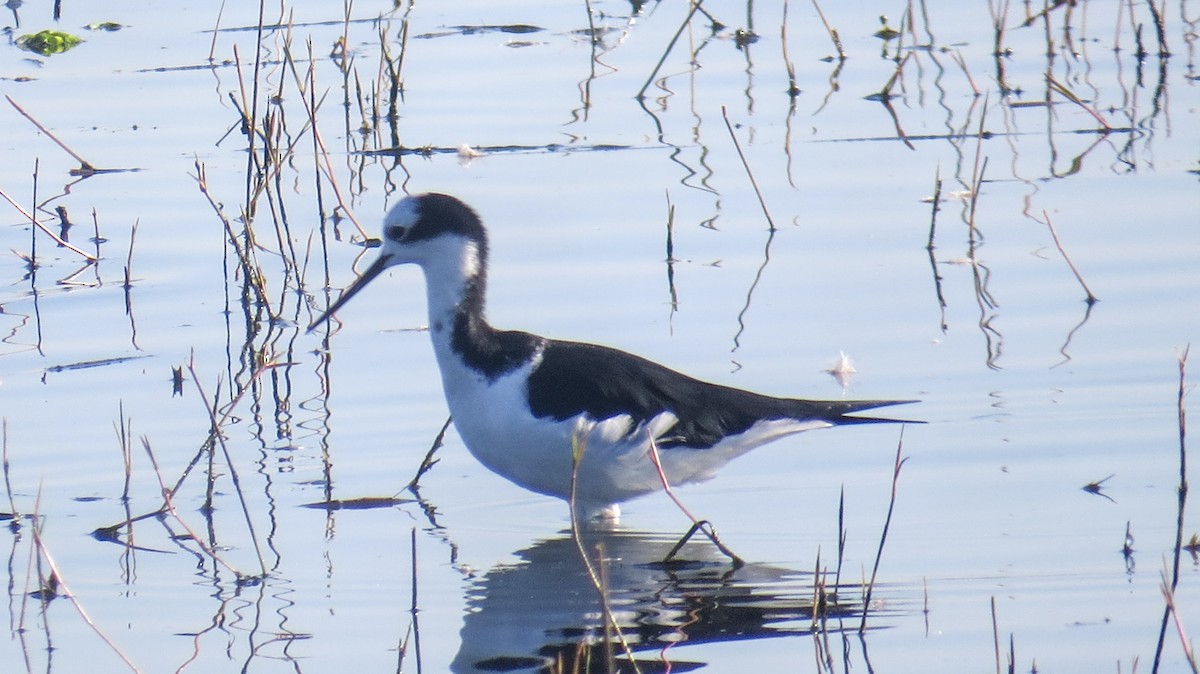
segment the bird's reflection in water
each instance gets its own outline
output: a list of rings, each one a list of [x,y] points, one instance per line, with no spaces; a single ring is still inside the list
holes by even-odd
[[[862,608],[860,586],[826,587],[823,599],[815,593],[813,573],[751,563],[735,570],[726,558],[705,542],[691,542],[676,561],[665,566],[661,561],[676,541],[668,536],[616,530],[583,532],[581,541],[605,587],[608,604],[621,636],[606,632],[602,605],[576,542],[567,531],[516,553],[518,563],[496,566],[469,586],[460,650],[451,667],[456,672],[577,672],[634,671],[620,640],[622,636],[642,672],[691,671],[707,664],[688,659],[687,646],[858,629]],[[818,619],[814,622],[814,600],[819,603]]]

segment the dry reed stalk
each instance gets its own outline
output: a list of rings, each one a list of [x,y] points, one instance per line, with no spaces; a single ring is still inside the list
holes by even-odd
[[[1047,212],[1043,210],[1043,216],[1048,227],[1056,247],[1079,283],[1086,293],[1086,300],[1089,305],[1096,303],[1098,299],[1092,292],[1067,254],[1060,240],[1049,216]]]
[[[1112,127],[1105,121],[1101,115],[1051,75],[1048,72],[1045,77],[1048,87],[1066,98],[1073,103],[1080,107],[1095,119],[1102,127],[1105,132],[1112,131]]]
[[[340,61],[339,66],[342,71],[344,76],[348,74],[352,62],[352,58],[346,58],[349,54],[349,29],[352,14],[353,0],[344,0],[343,5],[343,29],[342,34],[339,38],[342,46],[342,50],[343,57]]]
[[[220,29],[221,22],[226,3],[226,0],[222,0],[218,12],[212,31],[213,35],[210,45],[210,50],[207,59],[210,64],[214,62],[215,48]]]
[[[7,202],[20,212],[22,216],[30,221],[32,225],[53,239],[56,244],[78,254],[84,258],[89,262],[94,262],[98,259],[98,255],[95,256],[84,251],[64,240],[57,234],[47,227],[32,214],[28,211],[1,189],[0,190],[0,197],[4,198]]]
[[[172,491],[166,487],[156,458],[153,452],[148,438],[144,436],[141,439],[143,447],[150,461],[159,483],[164,501],[164,512],[170,515],[185,531],[190,539],[198,545],[202,552],[218,564],[234,574],[239,585],[256,577],[245,574],[227,562],[193,530],[181,516],[175,508],[172,496]]]
[[[975,216],[977,204],[987,165],[988,159],[982,155],[982,143],[985,136],[984,127],[988,105],[988,99],[985,95],[976,137],[976,145],[970,185],[970,199],[968,211],[968,231],[970,244],[972,249],[971,258],[974,263],[974,246],[979,233],[975,223]]]
[[[44,134],[74,159],[80,163],[80,168],[72,170],[70,174],[87,177],[100,171],[74,151],[19,105],[15,101],[12,97],[6,94],[5,97],[8,101],[18,112],[32,123]]]
[[[8,449],[8,425],[7,418],[0,418],[0,461],[2,461],[3,477],[10,510],[11,520],[10,527],[20,527],[20,517],[16,508],[11,486],[9,450]]]
[[[205,409],[209,417],[211,432],[210,438],[214,439],[217,445],[221,448],[234,490],[237,495],[259,564],[262,576],[267,576],[268,570],[254,527],[249,507],[242,489],[238,472],[222,433],[220,432],[221,422],[218,418],[216,409],[205,404]],[[207,398],[195,367],[194,360],[189,360],[188,369],[199,396],[202,401]],[[254,375],[257,375],[272,366],[264,366]],[[171,508],[169,496],[165,496],[166,504]],[[149,453],[148,442],[146,448]],[[222,419],[227,418],[227,414]]]
[[[847,539],[847,531],[845,527],[845,512],[844,485],[842,485],[839,490],[838,523],[838,542],[834,584],[836,588],[841,586],[841,577],[843,568],[845,551]]]
[[[1183,545],[1184,521],[1188,489],[1187,474],[1186,429],[1186,412],[1184,402],[1186,391],[1186,367],[1191,345],[1188,345],[1178,359],[1179,379],[1177,398],[1177,413],[1179,456],[1179,471],[1178,504],[1176,523],[1176,535],[1169,585],[1164,577],[1164,592],[1169,594],[1162,618],[1151,674],[1156,674],[1159,670],[1166,632],[1171,617],[1174,613],[1173,602],[1173,594],[1179,582],[1179,571]]]
[[[126,262],[124,269],[124,280],[123,287],[125,291],[125,296],[126,314],[132,314],[131,301],[129,292],[132,287],[132,263],[134,247],[140,219],[136,219],[131,228],[129,245]]]
[[[766,204],[765,200],[756,180],[752,170],[739,142],[728,115],[726,107],[722,105],[722,116],[735,148],[753,188],[761,208],[769,226],[769,230],[773,232],[777,230]]]
[[[47,601],[47,594],[39,591],[45,587],[41,570],[42,558],[37,554],[38,550],[36,545],[30,545],[26,560],[26,573],[17,622],[17,632],[22,635],[27,631],[26,622],[29,599],[36,596],[43,604],[43,609]],[[40,506],[41,491],[39,487],[35,500],[33,511],[29,518],[32,528],[36,529],[41,525],[39,512]],[[38,591],[31,590],[36,568],[38,576]]]
[[[1147,0],[1146,4],[1152,17],[1152,22],[1155,28],[1158,45],[1158,56],[1161,60],[1172,55],[1167,44],[1164,18],[1167,2],[1163,0],[1161,10],[1155,5],[1154,0]]]
[[[902,457],[904,425],[901,425],[900,434],[897,445],[892,478],[889,504],[878,546],[870,579],[867,585],[863,602],[863,612],[858,631],[860,635],[864,633],[866,626],[867,618],[870,608],[870,603],[883,551],[893,514],[897,496],[898,479],[903,465],[907,461],[907,457]]]
[[[353,210],[347,203],[341,192],[327,147],[320,133],[316,118],[318,105],[302,94],[299,98],[304,106],[311,129],[317,154],[318,164],[322,169],[338,202],[339,208],[354,225],[364,240],[371,238],[354,215]],[[301,79],[297,70],[294,66],[294,61],[289,48],[285,53],[285,59],[292,64],[292,71],[300,91],[315,91],[315,63],[311,40],[307,44],[309,55],[309,67],[306,73],[306,81]]]
[[[1010,0],[1002,0],[997,7],[989,0],[988,4],[992,22],[994,34],[992,55],[994,59],[997,72],[997,82],[1001,91],[1006,92],[1012,91],[1006,80],[1003,59],[1007,50],[1004,46],[1004,42],[1007,20],[1010,9]]]
[[[257,303],[272,315],[272,321],[276,318],[273,314],[265,286],[265,275],[257,261],[254,245],[248,245],[239,237],[232,224],[208,189],[205,165],[196,159],[194,163],[196,174],[192,176],[201,192],[206,198],[225,228],[226,238],[234,248],[245,281],[254,292]]]
[[[92,241],[95,246],[95,258],[99,259],[101,250],[101,244],[106,241],[101,235],[98,220],[98,214],[94,206],[91,211],[91,215],[93,223],[93,230],[94,234]]]
[[[934,242],[935,238],[937,215],[940,210],[940,201],[943,184],[940,175],[940,162],[935,170],[934,192],[931,201],[931,209],[929,235],[927,242],[926,250],[932,252],[935,248]]]
[[[675,221],[675,206],[671,201],[669,191],[666,191],[667,211],[666,234],[666,258],[668,287],[670,298],[670,304],[672,313],[678,309],[678,295],[675,283],[675,272],[674,265],[678,261],[673,254],[674,250],[673,233]]]
[[[568,500],[570,516],[570,533],[580,558],[583,563],[589,579],[598,596],[601,606],[605,626],[606,644],[610,643],[613,632],[634,670],[640,674],[640,669],[631,647],[622,630],[615,620],[608,597],[608,588],[606,580],[596,569],[585,547],[580,533],[579,516],[577,504],[577,492],[579,472],[587,442],[587,434],[578,427],[572,438],[572,469]],[[602,568],[604,564],[602,552],[599,561]]]
[[[703,0],[692,0],[689,11],[676,32],[672,38],[649,76],[636,95],[635,99],[640,101],[644,99],[646,90],[650,87],[662,66],[674,47],[683,32],[689,24],[696,11],[698,11]]]
[[[835,48],[837,55],[839,61],[845,61],[847,57],[839,36],[837,30],[831,27],[819,5],[817,0],[812,0],[812,3],[821,21]]]
[[[1160,589],[1166,603],[1167,610],[1171,616],[1186,660],[1193,674],[1200,674],[1194,650],[1176,606],[1174,592],[1170,586],[1166,567],[1160,573]]]
[[[796,82],[796,76],[794,64],[788,53],[788,35],[787,30],[788,8],[788,0],[784,0],[781,20],[780,33],[782,57],[788,77],[788,86],[787,91],[789,98],[793,99],[800,94],[800,90]]]
[[[166,490],[167,497],[174,497],[203,457],[212,454],[210,449],[214,443],[219,443],[224,447],[223,441],[220,437],[220,429],[228,420],[242,399],[251,390],[248,386],[242,388],[218,413],[215,408],[206,406],[210,421],[209,435],[184,468],[173,486]],[[137,521],[161,515],[168,512],[168,502],[165,498],[163,504],[155,510],[132,517],[116,524],[98,528],[94,533],[110,535],[122,527]],[[263,363],[258,366],[251,375],[252,380],[261,377],[267,370],[293,363]],[[198,390],[201,400],[206,399],[206,395],[199,383],[195,370],[193,354],[189,359],[187,368]],[[265,564],[260,551],[259,559],[265,575]],[[243,509],[247,519],[249,515],[243,500]],[[254,543],[257,552],[259,547],[255,536]],[[157,477],[163,482],[160,472]],[[253,537],[253,526],[249,527]],[[227,451],[225,459],[229,460]]]
[[[119,400],[119,420],[114,425],[121,453],[124,477],[124,481],[121,500],[128,503],[131,483],[132,461],[132,420],[125,417],[123,406],[123,400]]]
[[[244,107],[247,123],[247,155],[246,166],[245,205],[244,221],[246,232],[250,230],[253,213],[251,209],[252,201],[251,197],[253,180],[255,174],[256,154],[255,141],[258,134],[258,116],[260,76],[262,65],[262,40],[263,36],[266,0],[259,0],[255,40],[255,53],[250,92],[250,101],[244,101],[246,88],[237,51],[236,44],[234,45],[235,57]]]
[[[38,559],[45,562],[50,571],[49,579],[53,586],[52,591],[54,596],[63,596],[70,602],[85,623],[124,663],[131,671],[140,673],[140,670],[129,657],[94,621],[88,613],[86,609],[71,590],[67,583],[42,537],[41,527],[36,524],[32,528],[34,544],[38,554]],[[40,502],[40,488],[37,502]],[[37,516],[37,508],[35,507],[35,519]]]
[[[408,491],[419,497],[417,493],[419,480],[440,461],[434,458],[435,453],[443,446],[445,435],[452,421],[452,417],[448,416],[419,466],[414,476],[400,492]]]
[[[992,631],[994,649],[995,665],[996,674],[1002,674],[1001,669],[1001,664],[1000,645],[995,595],[990,598],[991,613]]]
[[[891,100],[894,96],[891,92],[899,81],[905,67],[915,52],[910,51],[898,62],[894,71],[880,92],[867,98],[880,102],[891,117],[897,133],[897,137],[912,151],[916,149],[904,130]]]
[[[976,84],[969,70],[964,58],[959,50],[956,49],[951,53],[951,57],[963,72],[968,81],[968,83],[972,90],[974,96],[978,97],[982,93]]]
[[[406,632],[397,645],[397,661],[396,672],[403,672],[403,662],[408,650],[410,638],[415,640],[417,647],[417,670],[420,671],[419,628],[418,577],[417,554],[417,530],[414,526],[410,531],[410,550],[411,600],[409,612],[411,619]]]

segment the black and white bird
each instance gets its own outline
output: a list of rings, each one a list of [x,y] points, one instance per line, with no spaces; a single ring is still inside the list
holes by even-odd
[[[664,489],[658,467],[672,486],[710,479],[727,462],[763,444],[810,429],[896,420],[848,415],[859,411],[913,401],[816,401],[773,397],[697,380],[639,356],[600,345],[550,339],[525,332],[495,329],[485,318],[488,242],[486,230],[476,212],[453,196],[433,193],[405,197],[384,217],[380,256],[309,329],[327,320],[380,273],[394,265],[417,264],[425,273],[429,330],[452,420],[467,449],[487,468],[524,488],[568,500],[574,483],[574,503],[580,515],[616,517],[621,502]]]

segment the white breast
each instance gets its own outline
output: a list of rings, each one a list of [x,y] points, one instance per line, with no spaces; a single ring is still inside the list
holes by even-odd
[[[446,396],[458,432],[470,452],[487,468],[526,489],[568,500],[571,494],[574,466],[573,447],[580,451],[580,463],[575,475],[576,504],[581,512],[599,512],[607,506],[662,489],[661,479],[652,459],[650,439],[668,435],[677,418],[668,411],[635,428],[630,417],[623,415],[600,421],[580,416],[561,421],[534,418],[528,408],[525,381],[536,361],[490,382],[467,367],[450,365],[442,370]],[[706,480],[730,460],[758,446],[790,434],[831,425],[821,421],[772,420],[757,423],[743,434],[725,439],[713,447],[704,449],[672,448],[659,451],[659,461],[670,484],[677,485]]]

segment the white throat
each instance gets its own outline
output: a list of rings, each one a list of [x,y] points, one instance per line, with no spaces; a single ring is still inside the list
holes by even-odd
[[[452,347],[452,337],[456,317],[464,303],[477,301],[479,310],[483,309],[483,297],[467,298],[468,292],[482,292],[484,288],[471,286],[483,271],[477,245],[473,242],[456,237],[443,243],[448,247],[428,257],[421,263],[426,283],[428,310],[428,325],[435,352],[446,384],[450,383],[448,375],[462,366]]]

